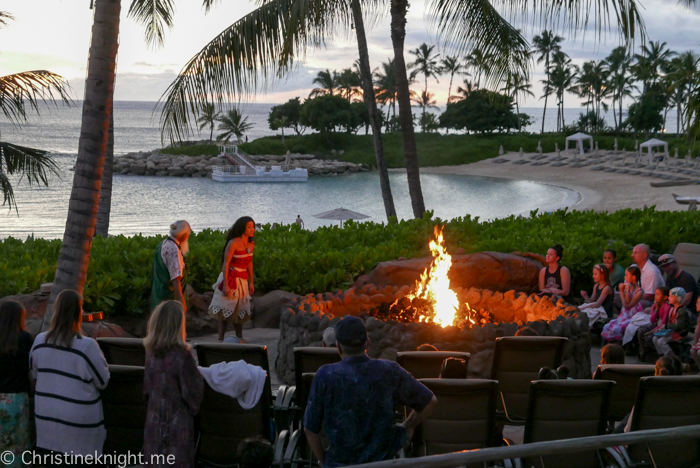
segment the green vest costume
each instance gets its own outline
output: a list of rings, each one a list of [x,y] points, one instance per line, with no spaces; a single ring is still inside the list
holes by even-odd
[[[152,277],[151,304],[151,312],[163,301],[174,299],[174,288],[171,281],[169,271],[163,260],[161,253],[163,242],[173,240],[167,237],[165,240],[158,244],[154,255]],[[185,294],[186,280],[186,267],[182,272],[181,287],[187,303],[187,298]]]

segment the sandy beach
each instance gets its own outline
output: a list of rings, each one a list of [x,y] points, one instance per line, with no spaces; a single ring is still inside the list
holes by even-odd
[[[545,153],[541,156],[536,153],[525,153],[521,159],[518,152],[509,152],[502,156],[470,164],[421,168],[422,173],[471,175],[533,181],[559,186],[578,192],[581,196],[574,208],[578,210],[613,211],[626,208],[640,208],[655,205],[658,210],[687,210],[688,205],[677,204],[673,198],[672,193],[682,196],[700,196],[700,186],[692,185],[654,188],[649,183],[663,181],[663,176],[674,176],[696,180],[700,178],[698,174],[683,174],[684,167],[667,169],[634,168],[634,154],[612,154],[601,151],[602,156],[597,159],[598,164],[592,164],[581,167],[572,167],[573,161],[572,156],[564,157],[563,151],[560,162],[556,153]],[[614,172],[608,170],[623,170],[649,173],[653,176]],[[585,155],[578,158],[579,163],[587,159],[589,164],[595,156]],[[513,161],[527,160],[526,164],[514,164]],[[502,163],[494,163],[495,159],[506,160]],[[533,165],[543,161],[544,165]],[[558,163],[566,165],[552,166]]]

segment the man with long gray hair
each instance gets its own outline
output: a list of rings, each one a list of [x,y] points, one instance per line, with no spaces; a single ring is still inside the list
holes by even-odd
[[[186,264],[184,258],[189,252],[188,240],[191,232],[190,224],[184,220],[179,220],[170,225],[169,236],[158,245],[155,252],[153,263],[151,301],[151,310],[155,309],[158,304],[165,300],[173,299],[181,302],[186,312],[187,306],[184,294],[186,279]]]

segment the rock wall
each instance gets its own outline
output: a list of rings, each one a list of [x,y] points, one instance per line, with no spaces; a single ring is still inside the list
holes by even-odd
[[[473,308],[488,307],[500,323],[469,327],[462,329],[452,326],[443,328],[438,325],[422,323],[399,323],[393,320],[385,322],[372,317],[365,317],[361,312],[389,299],[401,297],[410,289],[405,286],[401,288],[389,286],[379,289],[372,285],[368,285],[358,290],[352,289],[306,296],[289,302],[286,308],[282,311],[276,368],[281,380],[289,384],[294,383],[293,347],[312,346],[321,346],[322,334],[327,327],[335,325],[346,313],[363,316],[370,340],[369,357],[395,360],[397,352],[415,350],[420,344],[429,343],[441,350],[465,351],[471,353],[469,368],[470,377],[489,378],[496,336],[514,336],[518,329],[526,325],[531,327],[541,336],[562,336],[569,339],[564,349],[563,364],[569,367],[571,376],[575,378],[591,378],[590,339],[587,315],[561,301],[555,304],[548,298],[541,298],[511,291],[504,293],[481,290],[455,288],[461,302],[470,297],[469,303]]]
[[[158,149],[150,152],[129,153],[125,155],[114,157],[114,173],[125,175],[167,176],[174,177],[211,177],[212,167],[216,165],[220,166],[230,164],[226,160],[213,156],[193,156],[173,155],[162,153]],[[317,159],[312,155],[292,155],[292,166],[308,169],[310,175],[334,175],[357,172],[365,172],[370,170],[369,166],[342,161]],[[284,161],[285,156],[262,155],[264,156],[248,156],[252,164],[263,166],[279,165]]]

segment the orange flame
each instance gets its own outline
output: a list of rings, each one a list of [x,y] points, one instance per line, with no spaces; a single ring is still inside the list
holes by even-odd
[[[457,294],[450,288],[448,274],[452,264],[452,259],[445,249],[442,230],[435,226],[434,233],[436,239],[430,241],[429,245],[433,258],[431,265],[421,274],[421,278],[416,283],[415,293],[406,296],[411,299],[418,297],[431,302],[434,313],[432,321],[444,327],[454,325],[460,306]],[[429,317],[421,317],[421,321],[426,321]]]

